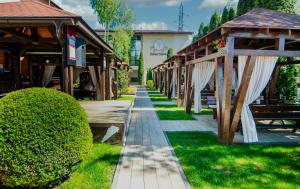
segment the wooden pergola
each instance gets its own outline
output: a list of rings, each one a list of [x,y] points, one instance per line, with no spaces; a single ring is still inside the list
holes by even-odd
[[[214,61],[215,89],[215,93],[218,125],[219,129],[219,142],[226,144],[232,144],[234,136],[241,118],[241,113],[256,61],[258,57],[300,57],[300,16],[264,9],[255,9],[237,18],[222,25],[218,28],[181,50],[173,57],[154,68],[154,78],[156,88],[161,85],[161,75],[167,75],[169,69],[177,69],[178,75],[182,75],[182,71],[185,70],[184,91],[180,91],[180,87],[178,87],[177,96],[179,101],[178,105],[182,105],[183,98],[182,94],[184,94],[186,110],[190,114],[193,101],[192,99],[193,93],[192,78],[193,70],[196,64],[200,64],[206,61]],[[236,96],[236,100],[232,102],[232,82],[233,72],[237,63],[238,56],[248,56],[239,88]],[[217,40],[221,40],[225,42],[226,46],[224,48],[216,49],[214,44]],[[274,91],[274,82],[272,82],[270,91]],[[181,79],[177,79],[178,86],[181,86]],[[167,84],[165,92],[170,90]],[[274,79],[277,74],[272,74]],[[276,73],[280,69],[275,69]],[[169,80],[164,83],[170,83]]]
[[[99,88],[96,93],[102,93],[96,95],[96,100],[102,100],[111,99],[111,83],[110,79],[112,73],[117,79],[117,69],[123,69],[118,65],[123,62],[115,56],[113,49],[98,36],[81,17],[69,12],[65,11],[53,4],[46,4],[36,1],[19,1],[21,2],[1,3],[0,7],[0,64],[2,64],[2,73],[0,84],[0,94],[21,88],[41,86],[41,80],[46,66],[54,66],[59,67],[59,83],[61,90],[72,95],[74,94],[74,70],[79,67],[83,69],[94,68],[97,82],[95,88]],[[69,40],[70,31],[75,38],[84,41],[85,47],[85,53],[81,56],[83,64],[77,66],[78,60],[70,49],[75,44],[70,44]],[[73,60],[69,61],[72,56]],[[78,49],[75,49],[76,53]]]

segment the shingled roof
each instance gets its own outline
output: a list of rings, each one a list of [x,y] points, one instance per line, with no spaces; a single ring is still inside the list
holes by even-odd
[[[237,18],[222,25],[221,27],[240,28],[262,28],[281,29],[300,29],[300,15],[293,14],[289,14],[277,11],[267,9],[259,8],[251,11]]]
[[[12,2],[0,3],[0,17],[3,18],[29,18],[33,17],[48,18],[50,17],[55,18],[61,18],[59,17],[69,18],[80,17],[77,15],[69,12],[49,5],[33,0],[28,1]]]

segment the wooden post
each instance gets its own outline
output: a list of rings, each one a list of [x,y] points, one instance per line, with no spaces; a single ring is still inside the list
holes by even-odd
[[[174,86],[171,87],[172,83],[173,71],[174,70],[170,69],[168,71],[168,89],[167,93],[168,95],[168,99],[171,99],[172,97],[172,89]]]
[[[186,111],[187,113],[191,113],[192,101],[193,92],[192,79],[192,74],[194,66],[194,64],[190,65],[188,65],[187,68],[188,68],[187,70],[188,74],[187,76],[187,80],[186,85],[187,83],[186,90]]]
[[[106,79],[105,69],[104,67],[106,63],[105,56],[103,59],[101,68],[100,73],[100,93],[101,95],[100,100],[103,101],[105,100],[106,91],[104,90],[106,89],[105,85],[106,81],[105,83]]]
[[[223,63],[222,58],[216,58],[215,61],[215,73],[216,89],[215,93],[216,103],[217,116],[218,128],[218,137],[220,142],[224,140],[223,138],[222,131],[222,127],[221,123],[222,117],[222,100],[223,94],[222,96],[223,88],[224,77],[223,72]]]
[[[255,66],[256,58],[255,56],[251,56],[253,57],[248,57],[247,62],[244,69],[243,76],[241,82],[241,84],[239,88],[236,101],[235,106],[233,110],[233,118],[231,122],[230,130],[229,141],[230,145],[233,142],[234,136],[240,120],[242,108],[243,108],[244,102],[246,97],[250,82],[253,71]]]
[[[221,138],[225,139],[220,142],[228,145],[229,139],[230,122],[231,118],[231,102],[232,84],[233,64],[233,57],[234,43],[235,39],[232,37],[228,37],[228,42],[227,40],[228,45],[228,49],[227,53],[229,53],[225,56],[224,67],[224,78],[223,99],[222,103],[221,128],[221,135],[223,135],[223,137]]]
[[[177,105],[178,107],[182,107],[183,106],[184,96],[184,91],[182,91],[181,87],[183,83],[182,82],[182,72],[183,64],[181,63],[179,63],[179,66],[177,68]]]
[[[33,69],[32,60],[32,56],[30,55],[28,55],[28,59],[29,71],[29,80],[30,78],[29,86],[32,87],[33,87],[34,80],[33,75]]]
[[[164,87],[163,83],[164,77],[164,71],[163,73],[160,69],[160,93],[163,93],[163,89]]]
[[[164,92],[165,96],[169,95],[167,94],[168,88],[168,74],[169,76],[168,71],[166,67],[164,70]]]
[[[68,69],[69,73],[68,71],[69,78],[68,82],[69,80],[68,89],[68,94],[71,94],[69,95],[74,96],[74,88],[73,83],[74,85],[73,81],[74,83],[73,78],[73,68],[74,70],[73,66],[68,66]]]
[[[117,84],[116,85],[116,90],[115,99],[119,98],[118,97],[118,90],[119,92],[118,86],[119,88],[118,83],[119,80],[118,75],[118,71],[116,67],[115,72],[115,79]]]
[[[268,102],[268,104],[271,100],[272,99],[274,98],[276,89],[277,82],[278,80],[281,67],[280,65],[277,65],[274,72],[273,73],[271,81],[269,88],[268,99],[266,99]]]
[[[107,100],[111,100],[111,92],[110,94],[111,90],[111,84],[110,79],[111,71],[110,64],[109,64],[106,70],[106,85],[105,83],[106,90],[105,88],[106,94],[105,92],[106,96],[105,99]]]
[[[15,86],[16,89],[20,89],[21,84],[20,81],[20,55],[21,51],[19,47],[15,47],[12,51],[13,65],[14,80]]]

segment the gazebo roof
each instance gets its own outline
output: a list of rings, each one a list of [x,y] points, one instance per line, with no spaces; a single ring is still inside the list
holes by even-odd
[[[0,17],[3,18],[10,18],[23,17],[21,18],[27,17],[25,18],[32,17],[41,17],[39,18],[46,17],[44,18],[53,17],[80,17],[77,15],[69,12],[43,3],[38,1],[33,0],[31,1],[9,2],[7,3],[0,3]]]
[[[295,14],[289,14],[278,11],[271,10],[267,9],[259,8],[253,10],[222,25],[221,27],[240,28],[262,28],[283,29],[300,29],[300,16]]]

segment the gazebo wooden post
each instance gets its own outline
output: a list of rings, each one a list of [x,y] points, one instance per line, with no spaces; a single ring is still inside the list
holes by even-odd
[[[220,133],[222,132],[222,127],[221,123],[222,117],[222,106],[223,94],[222,96],[223,90],[224,75],[223,72],[223,58],[216,58],[215,61],[215,78],[216,84],[215,89],[216,87],[215,95],[216,101],[217,119],[216,117],[218,124],[218,133]],[[222,135],[220,134],[219,135],[218,137],[220,142],[224,140]]]
[[[161,94],[163,91],[163,73],[161,69],[159,68],[158,67],[159,75],[159,90]]]
[[[228,37],[227,44],[228,48],[227,50],[227,54],[225,55],[224,64],[224,83],[222,104],[221,125],[221,131],[219,134],[222,136],[219,138],[223,139],[220,142],[224,144],[228,144],[229,139],[229,135],[231,116],[231,106],[232,80],[233,66],[234,50],[234,46],[235,38],[233,37]]]
[[[182,84],[183,84],[182,81],[181,77],[182,77],[183,64],[185,63],[180,62],[178,63],[177,72],[177,106],[179,107],[183,106],[184,97],[184,93],[181,88]]]
[[[267,99],[265,99],[268,105],[270,102],[273,98],[275,94],[276,89],[276,85],[278,80],[279,75],[281,66],[279,65],[277,65],[274,72],[273,73],[271,78],[271,82],[269,86],[269,90],[267,95]]]
[[[172,95],[172,88],[175,86],[171,86],[172,84],[173,71],[172,67],[172,63],[170,61],[168,71],[168,92],[167,90],[168,95],[168,99],[171,99]]]
[[[191,113],[192,102],[193,94],[192,77],[193,67],[194,69],[194,64],[189,64],[187,67],[187,80],[186,85],[187,83],[186,90],[186,111],[187,113]]]
[[[106,58],[104,54],[103,57],[101,64],[102,63],[100,71],[100,95],[101,93],[100,98],[100,100],[103,101],[105,100],[106,90],[105,92],[106,86],[105,88],[106,79],[106,75],[105,73],[106,69],[105,70],[106,62]]]
[[[117,84],[116,85],[116,90],[115,99],[119,98],[118,97],[119,87],[118,85],[119,81],[118,70],[116,67],[115,72],[115,79]]]
[[[18,47],[16,47],[12,50],[13,62],[14,80],[15,86],[18,90],[20,87],[20,63],[21,49]]]
[[[158,82],[159,82],[158,79],[158,73],[156,69],[154,72],[155,85],[155,89],[158,90],[158,85],[159,87]]]
[[[106,91],[105,96],[106,94],[105,98],[106,100],[110,100],[111,98],[111,84],[110,80],[111,70],[111,58],[108,58],[107,62],[108,60],[108,62],[106,70],[106,76],[105,91]]]
[[[165,96],[169,95],[167,94],[168,88],[168,69],[166,68],[164,68],[164,92]]]
[[[255,56],[249,57],[251,56],[249,56],[246,63],[243,74],[240,87],[239,87],[235,105],[233,111],[232,110],[233,114],[230,129],[229,139],[228,143],[230,144],[233,142],[234,136],[238,126],[240,119],[242,110],[245,100],[250,82],[253,71],[255,66],[256,58]]]
[[[68,68],[68,79],[69,77],[68,82],[68,94],[71,94],[69,95],[74,96],[74,91],[73,78],[74,80],[73,75],[73,68],[74,70],[73,66],[69,65]]]

